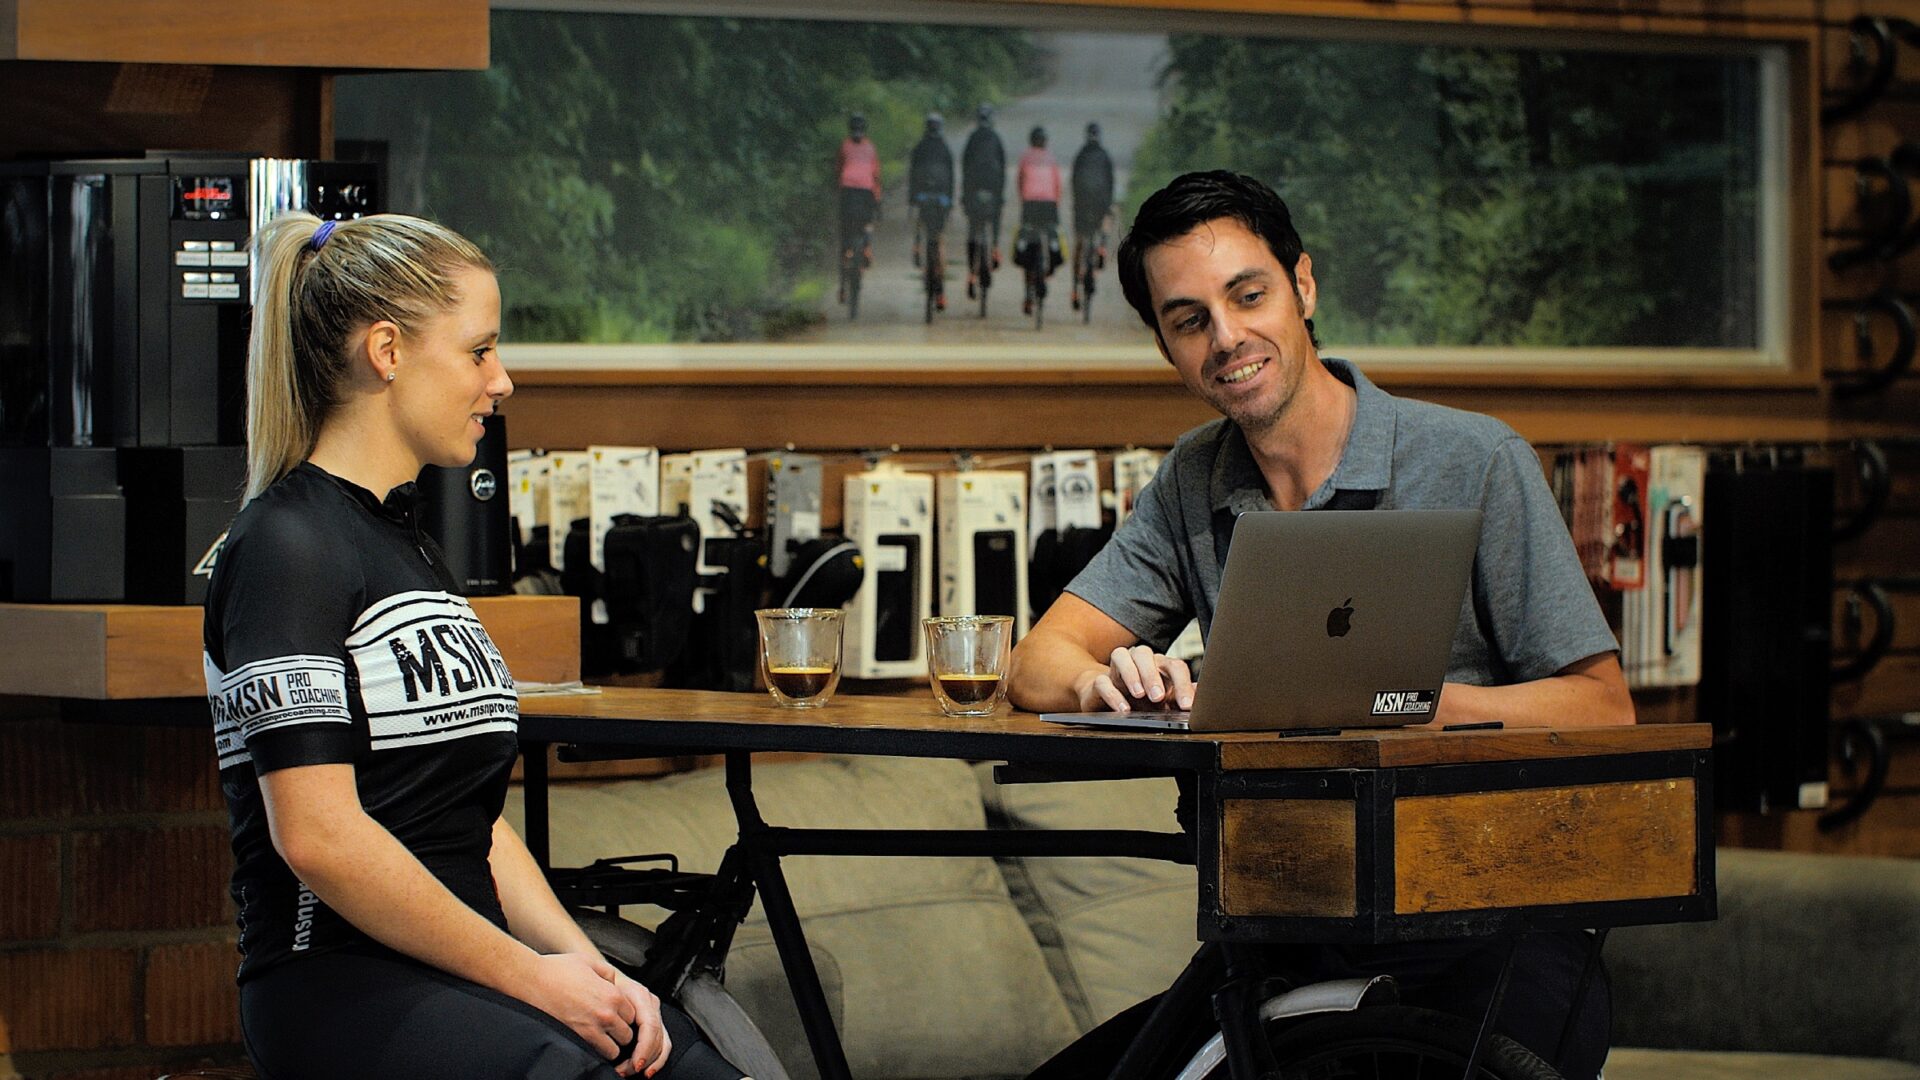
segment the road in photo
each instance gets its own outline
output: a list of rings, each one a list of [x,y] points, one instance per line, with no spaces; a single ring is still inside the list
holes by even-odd
[[[858,319],[849,321],[845,305],[828,306],[826,323],[785,340],[808,342],[971,344],[1141,344],[1143,328],[1120,294],[1113,255],[1126,222],[1117,222],[1109,240],[1107,266],[1099,273],[1089,324],[1069,305],[1072,238],[1071,163],[1084,142],[1087,122],[1100,123],[1103,144],[1115,164],[1115,202],[1125,201],[1135,153],[1159,112],[1158,76],[1166,61],[1167,38],[1151,34],[1037,33],[1035,43],[1050,54],[1048,83],[1030,96],[997,105],[994,127],[1007,147],[1008,198],[1001,225],[1002,266],[994,276],[986,319],[966,296],[966,217],[957,206],[950,215],[944,237],[948,309],[925,325],[923,277],[912,263],[912,221],[905,174],[883,176],[884,196],[874,231],[873,263],[863,281]],[[1012,262],[1020,211],[1014,174],[1034,126],[1044,127],[1062,175],[1061,240],[1064,263],[1048,282],[1044,329],[1036,332],[1033,317],[1021,313],[1023,271]],[[946,118],[946,135],[959,171],[960,153],[975,125],[972,106]],[[883,157],[900,157],[902,148],[882,147]]]

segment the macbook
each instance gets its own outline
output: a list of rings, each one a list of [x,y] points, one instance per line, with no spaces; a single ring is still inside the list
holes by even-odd
[[[1151,711],[1042,714],[1041,719],[1059,723],[1198,731],[1337,729],[1403,726],[1430,721],[1435,713],[1471,574],[1481,523],[1479,510],[1377,510],[1365,511],[1249,512],[1237,519],[1191,712]]]

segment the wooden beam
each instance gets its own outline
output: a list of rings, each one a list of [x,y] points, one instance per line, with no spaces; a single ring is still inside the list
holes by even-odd
[[[0,694],[88,699],[193,698],[206,694],[202,661],[202,608],[195,606],[0,604],[0,676]],[[474,597],[469,601],[503,655],[518,682],[576,682],[580,677],[578,598],[563,596]]]
[[[353,69],[485,69],[490,58],[487,0],[413,0],[400,4],[361,0],[335,0],[320,6],[304,0],[251,0],[245,3],[209,4],[201,0],[8,0],[0,5],[0,60],[78,61]]]

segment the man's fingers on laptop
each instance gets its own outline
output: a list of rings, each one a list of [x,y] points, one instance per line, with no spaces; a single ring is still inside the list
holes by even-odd
[[[1142,697],[1157,704],[1166,698],[1166,688],[1158,658],[1150,646],[1142,644],[1133,647],[1130,656],[1137,674],[1137,680],[1130,680],[1129,684],[1136,697]]]
[[[1167,669],[1167,676],[1172,688],[1172,701],[1178,709],[1190,709],[1193,703],[1194,685],[1189,667],[1185,661],[1171,657],[1160,657]]]
[[[1098,696],[1100,702],[1110,709],[1117,712],[1126,712],[1130,708],[1127,697],[1118,689],[1109,674],[1101,674],[1091,686]],[[1084,703],[1091,712],[1092,701]]]

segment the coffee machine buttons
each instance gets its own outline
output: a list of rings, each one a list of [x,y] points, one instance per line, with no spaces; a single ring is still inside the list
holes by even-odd
[[[210,255],[210,264],[214,266],[247,267],[249,263],[249,256],[247,252],[215,249]],[[218,244],[223,242],[214,242]]]
[[[238,299],[240,294],[238,284],[225,284],[223,285],[209,285],[208,297],[212,299]]]
[[[182,297],[190,299],[205,299],[210,297],[210,285],[203,283],[182,283]]]
[[[190,246],[174,252],[174,261],[176,266],[195,266],[204,267],[210,265],[210,256],[206,250],[193,250]],[[197,242],[187,241],[186,245],[191,245]]]
[[[231,240],[214,240],[209,242],[209,249],[216,252],[225,251],[232,251],[236,250],[236,243]]]
[[[198,283],[202,284],[210,282],[210,276],[207,272],[201,271],[187,271],[182,273],[181,278],[184,283]]]
[[[218,284],[228,284],[236,282],[236,275],[230,272],[214,272],[206,276],[211,283]],[[188,273],[185,277],[192,278],[194,275]]]

